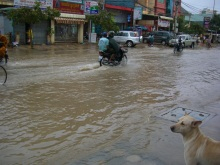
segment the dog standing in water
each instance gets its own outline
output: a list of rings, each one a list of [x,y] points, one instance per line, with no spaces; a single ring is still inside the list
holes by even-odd
[[[187,165],[220,165],[220,142],[214,140],[208,137],[207,137],[200,131],[199,126],[202,122],[203,121],[198,121],[194,119],[194,118],[187,114],[184,115],[184,116],[180,118],[178,122],[174,125],[170,127],[171,131],[173,132],[182,134],[183,138],[184,148],[184,153],[185,161]]]

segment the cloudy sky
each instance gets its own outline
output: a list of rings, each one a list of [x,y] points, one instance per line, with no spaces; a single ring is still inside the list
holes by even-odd
[[[214,6],[214,10],[217,10],[219,15],[220,13],[220,0],[182,0],[182,7],[188,11],[192,13],[199,14],[199,10],[201,10],[205,8],[207,8],[213,10],[213,6]]]

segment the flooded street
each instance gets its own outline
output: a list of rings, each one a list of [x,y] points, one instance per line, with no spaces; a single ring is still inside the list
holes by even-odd
[[[219,44],[210,49],[199,47],[193,49],[187,48],[180,54],[174,55],[172,48],[160,46],[150,47],[144,44],[128,49],[128,62],[126,66],[105,66],[99,67],[97,45],[91,44],[73,44],[75,45],[37,46],[33,50],[25,46],[9,49],[9,62],[5,67],[8,73],[8,79],[6,84],[0,86],[0,165],[27,165],[31,164],[42,165],[80,165],[96,165],[100,164],[117,165],[123,164],[130,165],[184,165],[182,137],[169,131],[173,122],[156,117],[162,111],[179,107],[183,107],[206,112],[210,105],[220,101],[220,65]],[[219,139],[220,130],[210,132],[213,138]]]

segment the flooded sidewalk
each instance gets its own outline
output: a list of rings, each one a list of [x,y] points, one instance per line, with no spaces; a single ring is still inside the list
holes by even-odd
[[[0,87],[0,164],[40,164],[44,165],[55,164],[66,164],[71,165],[88,164],[95,165],[100,164],[113,165],[117,164],[128,165],[184,165],[182,136],[169,131],[174,122],[157,116],[163,112],[179,107],[214,114],[212,118],[202,124],[201,131],[219,141],[220,128],[219,124],[220,114],[220,65],[219,46],[217,45],[210,50],[200,46],[193,49],[187,48],[180,54],[173,55],[173,48],[157,45],[150,47],[144,44],[138,45],[134,48],[128,48],[128,62],[126,66],[105,66],[99,67],[97,44],[62,44],[49,46],[45,45],[41,46],[37,45],[33,50],[24,45],[9,50],[9,62],[5,67],[8,73],[8,79],[6,84]]]

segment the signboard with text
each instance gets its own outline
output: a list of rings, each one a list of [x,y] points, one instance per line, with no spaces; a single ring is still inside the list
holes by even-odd
[[[85,1],[84,13],[87,14],[98,14],[98,3],[94,1]]]
[[[41,8],[45,8],[50,7],[52,8],[53,2],[53,0],[14,0],[14,4],[16,7],[25,6],[31,7],[35,5],[35,1],[37,1],[41,3]]]
[[[59,0],[65,2],[77,3],[82,4],[83,2],[83,0]]]
[[[170,27],[170,21],[169,21],[158,19],[158,26],[161,27]]]
[[[212,17],[204,17],[204,28],[208,29],[210,24],[211,18]]]
[[[134,9],[134,20],[142,20],[142,14],[143,8],[140,6],[136,6]]]
[[[83,4],[69,2],[70,0],[69,1],[53,0],[53,7],[61,12],[65,13],[76,14],[83,14],[82,5]]]

